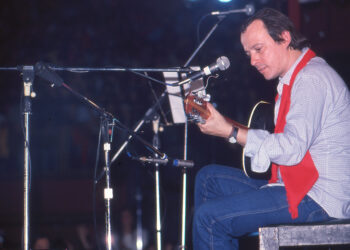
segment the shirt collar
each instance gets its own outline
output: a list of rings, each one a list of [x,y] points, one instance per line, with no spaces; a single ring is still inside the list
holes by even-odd
[[[297,59],[292,66],[283,77],[279,77],[279,83],[277,87],[278,94],[281,95],[282,93],[284,83],[285,84],[289,85],[291,77],[293,73],[295,68],[302,59],[306,53],[309,49],[310,48],[306,48],[308,47],[302,49],[302,53]]]

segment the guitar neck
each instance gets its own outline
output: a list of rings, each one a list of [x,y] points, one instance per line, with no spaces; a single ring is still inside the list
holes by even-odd
[[[228,122],[233,126],[243,129],[248,129],[248,127],[233,120],[227,117],[225,117],[225,120]]]

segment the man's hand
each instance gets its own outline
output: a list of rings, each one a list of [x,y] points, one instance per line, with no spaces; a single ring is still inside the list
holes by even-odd
[[[207,103],[207,109],[209,110],[210,114],[209,118],[208,118],[204,124],[198,123],[198,126],[203,133],[207,134],[221,137],[228,138],[231,132],[232,128],[232,124],[227,121],[224,116],[219,113],[213,106],[211,103]]]
[[[238,123],[231,120],[227,119],[222,115],[214,108],[212,104],[208,103],[207,104],[207,109],[209,110],[210,114],[209,118],[208,118],[204,124],[198,123],[198,126],[203,133],[220,137],[227,138],[229,137],[232,131],[232,127],[234,123],[236,125],[235,126],[239,128],[237,136],[237,141],[241,146],[245,146],[247,140],[248,128]]]

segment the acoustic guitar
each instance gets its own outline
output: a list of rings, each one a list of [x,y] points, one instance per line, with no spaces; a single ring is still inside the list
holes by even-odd
[[[274,109],[273,105],[269,103],[264,101],[259,101],[253,108],[250,114],[247,127],[226,117],[224,118],[233,125],[243,128],[250,128],[266,130],[273,134],[274,129],[273,116],[274,118]],[[192,94],[190,94],[185,98],[184,103],[185,112],[190,119],[199,122],[204,123],[206,119],[208,119],[210,115],[210,112],[207,108],[207,102],[200,98]],[[264,173],[257,173],[252,171],[251,166],[250,158],[245,156],[244,149],[243,147],[242,156],[242,168],[245,174],[251,178],[264,179],[270,179],[270,170]]]

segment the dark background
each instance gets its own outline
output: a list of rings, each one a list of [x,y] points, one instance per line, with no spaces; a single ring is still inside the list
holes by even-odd
[[[237,0],[225,4],[212,0],[147,0],[119,1],[115,0],[57,1],[15,1],[0,2],[0,67],[13,67],[21,65],[33,65],[40,60],[57,66],[74,67],[137,67],[162,68],[183,66],[196,47],[217,20],[217,17],[206,17],[201,23],[197,37],[199,19],[211,11],[243,8],[247,1]],[[52,88],[43,80],[36,78],[33,87],[37,95],[33,102],[31,121],[31,225],[32,239],[41,234],[74,242],[78,241],[76,226],[84,225],[88,226],[90,239],[94,242],[93,215],[93,176],[97,149],[100,117],[96,112],[62,88]],[[222,113],[242,123],[248,120],[249,112],[256,102],[262,99],[272,101],[275,94],[275,81],[266,82],[249,64],[239,43],[239,28],[246,15],[236,14],[227,17],[196,56],[191,65],[207,66],[224,54],[230,59],[231,66],[216,79],[210,79],[207,90]],[[20,106],[23,84],[19,71],[1,70],[0,77],[0,231],[8,248],[20,249],[23,220],[23,119]],[[292,18],[301,32],[311,40],[312,48],[339,72],[346,82],[350,83],[349,62],[350,51],[348,47],[350,43],[349,27],[350,1],[342,0],[305,1],[283,0],[251,0],[256,9],[266,6],[277,8]],[[76,73],[59,71],[59,74],[70,87],[92,100],[111,113],[129,128],[133,128],[164,89],[163,85],[148,81],[129,72],[104,72]],[[145,166],[128,158],[124,152],[112,165],[112,185],[115,196],[112,202],[113,229],[117,232],[120,226],[120,211],[127,208],[135,214],[137,193],[142,194],[143,225],[150,232],[150,246],[154,241],[154,183],[152,166]],[[240,146],[228,145],[224,140],[201,134],[195,125],[190,124],[188,138],[188,158],[196,163],[195,168],[188,170],[188,246],[191,246],[190,232],[192,207],[192,193],[195,173],[205,164],[217,163],[240,167]],[[181,170],[163,166],[160,170],[161,177],[163,228],[163,242],[175,245],[179,242],[180,218]],[[167,125],[160,134],[161,150],[174,158],[183,158],[183,125]],[[103,190],[105,183],[102,179],[97,185],[96,207],[97,233],[102,240],[104,232],[104,213]],[[116,152],[128,134],[124,131],[116,129],[113,136],[112,155]],[[139,142],[133,140],[126,149],[133,154],[150,155]],[[172,123],[167,100],[162,106],[161,124]],[[146,123],[141,130],[142,137],[151,143],[153,135],[151,123]],[[155,78],[163,80],[161,74],[149,73]],[[99,172],[103,165],[103,153],[99,163]]]

